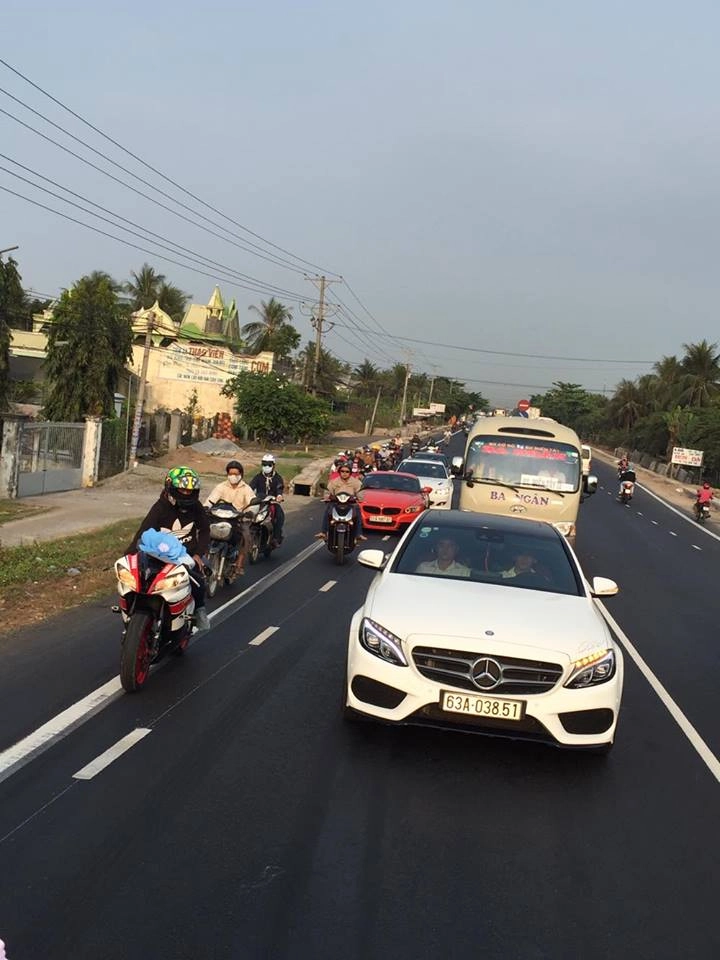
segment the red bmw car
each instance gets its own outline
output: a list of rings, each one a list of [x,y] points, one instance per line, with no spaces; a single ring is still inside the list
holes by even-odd
[[[428,507],[427,488],[422,488],[418,477],[411,474],[388,471],[376,471],[365,475],[362,486],[361,499],[359,504],[362,517],[363,529],[368,530],[383,530],[389,532],[404,531],[411,522]]]

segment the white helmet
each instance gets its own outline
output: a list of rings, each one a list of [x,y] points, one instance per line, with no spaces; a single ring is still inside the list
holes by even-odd
[[[269,475],[273,472],[275,465],[275,457],[270,453],[266,453],[268,454],[263,455],[261,462],[261,466],[263,474]]]

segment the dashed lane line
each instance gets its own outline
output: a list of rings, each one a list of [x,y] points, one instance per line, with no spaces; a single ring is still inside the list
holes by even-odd
[[[136,728],[74,774],[72,779],[81,780],[90,780],[109,766],[115,760],[121,756],[151,732],[151,728]]]
[[[249,645],[254,646],[258,646],[262,644],[271,636],[279,630],[279,626],[269,626],[254,638],[253,640],[249,641]]]
[[[699,527],[697,523],[693,517],[687,515],[670,504],[652,491],[638,483],[637,486],[645,493],[652,497],[668,509],[698,530],[720,542],[720,536],[704,527]]]
[[[672,531],[669,531],[670,535],[676,537],[678,536],[676,532]]]
[[[716,780],[720,784],[720,760],[716,757],[695,728],[648,665],[614,618],[607,610],[603,603],[596,601],[599,611],[620,640],[622,644],[645,678]]]
[[[334,580],[328,580],[324,585],[319,588],[319,592],[329,592],[338,582]]]
[[[695,549],[699,551],[703,550],[702,549],[700,546],[693,544],[692,544],[693,549]]]

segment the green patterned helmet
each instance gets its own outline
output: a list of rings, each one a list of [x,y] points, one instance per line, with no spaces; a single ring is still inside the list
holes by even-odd
[[[164,483],[164,489],[167,495],[175,500],[178,505],[190,504],[199,500],[200,484],[200,479],[197,473],[189,467],[180,466],[171,469],[167,472]]]

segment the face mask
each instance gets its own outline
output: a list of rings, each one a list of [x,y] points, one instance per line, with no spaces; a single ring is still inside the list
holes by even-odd
[[[241,477],[238,475],[229,475],[228,478],[229,482],[233,485],[236,485],[240,483]]]
[[[271,474],[273,470],[273,469],[272,465],[264,465],[263,464],[262,469],[263,474],[267,476]]]

